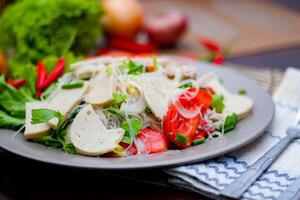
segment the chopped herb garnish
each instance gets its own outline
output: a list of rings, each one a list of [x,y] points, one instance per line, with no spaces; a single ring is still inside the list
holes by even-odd
[[[124,112],[120,111],[119,107],[115,105],[116,106],[110,106],[106,108],[108,112],[113,113],[111,114],[122,115],[123,113]]]
[[[224,108],[223,98],[225,98],[221,95],[215,95],[215,94],[212,96],[211,107],[213,107],[217,113],[222,113]]]
[[[179,88],[192,88],[193,87],[192,83],[187,83],[180,85]]]
[[[207,140],[205,139],[207,138],[203,137],[192,141],[192,145],[197,145],[202,144]]]
[[[122,142],[129,144],[133,141],[130,139],[134,139],[139,133],[143,126],[143,122],[141,120],[137,119],[129,119],[128,121],[124,121],[121,125],[121,128],[125,130],[125,134],[123,139]]]
[[[35,139],[33,140],[35,141],[47,145],[45,146],[49,146],[63,149],[66,152],[71,154],[75,154],[76,150],[73,144],[69,142],[68,144],[65,140],[65,135],[67,134],[67,130],[68,126],[72,123],[75,117],[80,110],[80,108],[78,108],[73,111],[70,116],[69,116],[64,120],[62,119],[62,115],[58,112],[48,109],[38,109],[32,110],[32,114],[33,118],[32,121],[37,121],[37,117],[38,118],[40,123],[47,122],[54,117],[58,117],[59,119],[58,125],[57,126],[55,130],[54,128],[50,134],[50,135]]]
[[[121,64],[120,68],[121,72],[126,73],[124,74],[128,74],[137,75],[143,73],[145,70],[145,66],[134,62],[135,61],[130,60],[128,61],[126,61]]]
[[[215,130],[222,132],[222,128],[224,128],[224,133],[226,133],[234,129],[235,128],[238,121],[238,117],[236,113],[232,113],[231,115],[226,116],[224,125],[222,125]]]
[[[79,88],[83,87],[84,83],[82,82],[74,82],[76,83],[71,83],[65,84],[60,87],[63,89],[70,89]]]
[[[243,95],[247,94],[247,91],[244,89],[240,89],[238,92],[238,94]]]
[[[175,138],[175,142],[176,141],[182,144],[186,144],[187,143],[187,139],[185,135],[181,134],[177,134]]]
[[[119,92],[115,93],[113,93],[114,104],[117,104],[118,105],[124,102],[127,98],[128,97],[124,94]]]
[[[32,124],[45,123],[52,119],[52,118],[56,118],[61,119],[62,115],[58,112],[50,109],[42,108],[40,109],[34,109],[30,112],[32,112],[32,117],[31,122]]]

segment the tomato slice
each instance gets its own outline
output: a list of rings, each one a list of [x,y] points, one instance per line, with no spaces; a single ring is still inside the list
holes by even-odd
[[[195,111],[197,108],[201,108],[201,113],[204,114],[207,110],[209,107],[212,100],[212,97],[210,93],[205,89],[199,88],[198,92],[196,88],[189,88],[186,92],[180,95],[178,100],[184,108],[191,111]]]
[[[138,135],[137,139],[139,139],[145,146],[145,151],[149,154],[159,153],[164,152],[168,150],[169,143],[168,139],[165,134],[159,131],[147,128],[143,128]],[[135,155],[137,154],[137,150],[136,145],[133,144],[127,151],[126,153],[129,155]],[[121,141],[120,146],[122,146],[125,150],[129,145],[130,144],[123,143]]]
[[[177,127],[178,129],[178,125],[179,121],[178,120],[179,114],[175,106],[173,105],[172,104],[169,108],[169,109],[163,120],[163,129],[164,133],[168,133],[176,131]]]
[[[185,118],[180,115],[181,120],[179,118],[180,124],[177,130],[173,132],[170,133],[169,136],[170,141],[180,148],[186,148],[190,146],[191,146],[192,142],[200,121],[200,117],[197,115],[196,117],[187,119],[188,118]]]
[[[138,136],[138,140],[139,138],[145,146],[146,150],[146,152],[149,154],[164,152],[168,150],[168,140],[165,134],[159,131],[147,128],[143,128],[140,132]]]

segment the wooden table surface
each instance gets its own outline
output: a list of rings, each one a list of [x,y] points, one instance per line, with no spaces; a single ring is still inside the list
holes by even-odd
[[[160,170],[120,172],[101,172],[94,170],[85,170],[68,168],[46,164],[22,158],[9,153],[5,153],[0,156],[0,199],[32,199],[36,200],[53,199],[62,199],[66,200],[71,199],[109,199],[116,200],[123,199],[127,200],[144,199],[144,200],[151,199],[173,199],[177,200],[194,199],[209,199],[196,194],[165,187],[167,177]],[[277,67],[283,69],[289,66],[300,68],[300,64],[299,60],[300,54],[300,47],[291,49],[280,50],[263,54],[241,57],[233,57],[226,60],[229,62],[259,67]],[[290,6],[300,12],[300,2],[291,0],[285,1],[281,0],[276,2]],[[122,178],[123,174],[133,175],[141,180],[145,179],[153,181],[160,185],[149,184],[126,178]]]

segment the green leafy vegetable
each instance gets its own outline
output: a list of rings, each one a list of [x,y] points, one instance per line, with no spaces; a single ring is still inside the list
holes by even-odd
[[[145,66],[134,62],[135,61],[130,60],[129,61],[125,61],[121,64],[120,69],[122,73],[136,75],[143,73],[145,70]]]
[[[244,89],[242,89],[238,91],[238,94],[243,95],[247,94],[247,91]]]
[[[97,39],[101,33],[100,22],[102,11],[101,5],[98,1],[82,0],[22,0],[8,7],[3,13],[0,19],[0,48],[6,52],[10,49],[14,49],[14,59],[27,62],[33,63],[38,61],[49,55],[61,56],[70,51],[83,53],[87,51],[96,44]]]
[[[187,139],[185,135],[181,134],[177,134],[175,137],[175,141],[176,141],[182,144],[186,144],[187,143]]]
[[[122,142],[129,144],[132,142],[132,138],[133,139],[138,135],[140,131],[143,126],[143,122],[141,120],[137,119],[130,119],[127,121],[123,121],[122,125],[121,123],[121,128],[125,130],[125,134],[123,139]]]
[[[224,127],[224,133],[226,133],[234,129],[235,128],[238,121],[238,117],[236,113],[232,113],[231,115],[226,116],[224,125],[222,125],[216,129],[221,132],[222,132],[222,128]]]
[[[62,148],[65,152],[73,154],[77,153],[76,152],[76,150],[73,144],[65,141],[65,135],[67,134],[67,130],[68,126],[72,123],[74,119],[80,110],[80,107],[72,112],[70,116],[63,120],[60,113],[58,115],[57,112],[52,110],[52,112],[48,110],[41,111],[39,112],[43,112],[43,114],[39,113],[39,115],[43,117],[44,121],[48,121],[46,120],[52,117],[50,116],[59,116],[59,122],[57,127],[56,130],[52,130],[51,134],[37,139],[34,139],[34,141],[41,143],[47,146],[51,146],[57,148]]]
[[[25,102],[30,101],[32,101],[32,98],[23,94],[21,91],[7,84],[3,76],[0,76],[0,92],[1,90],[0,97],[0,109],[2,108],[7,114],[13,117],[20,118],[24,118],[25,116]]]
[[[70,83],[62,85],[61,88],[66,90],[67,89],[72,89],[79,88],[83,87],[84,83],[82,82],[76,82],[74,83]]]
[[[158,69],[157,57],[153,56],[152,58],[153,68],[154,66],[154,71],[157,71]]]
[[[193,87],[192,83],[187,83],[180,85],[179,88],[192,88]]]
[[[32,112],[32,117],[31,122],[32,124],[45,123],[52,119],[53,118],[59,118],[57,119],[61,120],[62,116],[59,112],[49,109],[43,108],[39,109],[34,109],[30,112]]]
[[[16,118],[9,115],[3,111],[0,110],[0,127],[3,128],[16,129],[22,126],[23,124],[24,126],[24,119]]]
[[[214,110],[218,113],[222,113],[224,108],[223,97],[224,96],[219,95],[215,95],[215,93],[212,97],[211,106],[216,109]]]

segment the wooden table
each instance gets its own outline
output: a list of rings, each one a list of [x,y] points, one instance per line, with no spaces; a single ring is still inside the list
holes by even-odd
[[[176,199],[180,200],[189,199],[208,199],[208,198],[187,192],[165,187],[167,178],[160,170],[120,172],[101,172],[94,170],[89,170],[75,169],[51,165],[38,162],[22,158],[9,153],[6,153],[0,156],[0,167],[1,171],[0,178],[0,199],[32,199],[36,200],[43,199],[62,199],[66,200],[71,199],[126,199],[130,200],[139,199]],[[242,57],[233,57],[226,60],[229,62],[249,65],[257,67],[277,67],[283,70],[289,66],[300,67],[299,56],[300,58],[300,47],[289,49],[257,55]],[[300,3],[292,0],[287,1],[283,1],[276,0],[281,3],[293,6],[294,9],[300,10]],[[158,185],[149,184],[121,177],[125,174],[140,180],[153,182]]]

